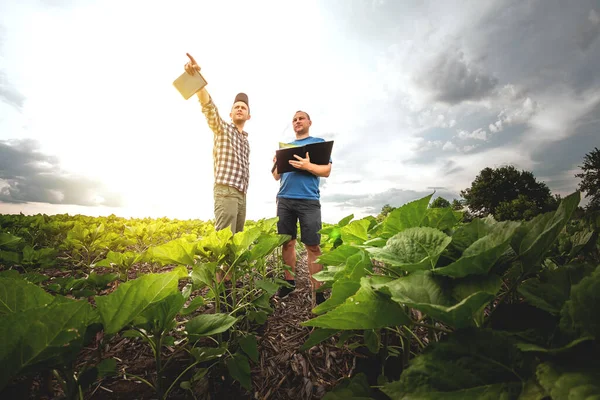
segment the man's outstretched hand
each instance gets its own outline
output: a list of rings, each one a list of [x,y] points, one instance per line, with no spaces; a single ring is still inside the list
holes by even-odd
[[[200,72],[200,67],[192,56],[188,53],[186,53],[186,54],[190,60],[190,61],[185,64],[184,67],[185,70],[188,74],[193,75]]]

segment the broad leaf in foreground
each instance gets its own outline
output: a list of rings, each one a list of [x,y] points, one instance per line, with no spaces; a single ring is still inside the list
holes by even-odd
[[[178,280],[187,275],[183,270],[177,269],[171,272],[160,274],[150,274],[142,276],[134,280],[122,284],[111,294],[104,296],[96,296],[95,299],[106,334],[113,334],[118,332],[153,304],[159,302],[178,291]]]
[[[600,370],[587,369],[583,368],[570,371],[564,370],[559,366],[548,363],[543,363],[537,366],[536,375],[540,384],[550,396],[554,400],[587,399],[596,399],[600,398]]]
[[[577,284],[572,286],[570,299],[565,303],[561,312],[561,318],[560,325],[563,330],[579,333],[592,336],[598,340],[600,337],[600,314],[597,309],[600,302],[600,266],[598,266],[592,275],[585,277]]]
[[[387,243],[383,248],[369,248],[367,250],[374,259],[381,261],[397,269],[410,272],[418,270],[434,269],[440,255],[452,240],[448,235],[436,229],[427,227],[419,227],[417,228],[410,228],[403,231],[390,238]]]
[[[361,250],[357,248],[349,245],[344,245],[344,244],[329,252],[325,253],[318,257],[317,262],[325,266],[338,266],[346,263],[347,259],[354,254]]]
[[[4,316],[0,325],[0,387],[0,391],[13,376],[39,371],[52,367],[59,366],[77,356],[83,344],[84,335],[93,310],[87,301],[72,301],[63,297],[47,306],[34,308]]]
[[[247,357],[240,353],[235,353],[232,358],[227,359],[226,364],[229,372],[231,376],[241,384],[246,390],[251,390],[252,386],[251,377],[251,371],[249,363]]]
[[[368,278],[362,278],[360,288],[356,294],[350,297],[341,305],[325,314],[302,323],[303,326],[312,326],[322,328],[345,330],[364,329],[376,329],[391,326],[395,326],[408,324],[410,320],[400,305],[394,302],[387,296],[381,293],[375,292],[372,288]]]
[[[185,265],[194,265],[194,258],[196,247],[196,243],[192,243],[182,238],[179,238],[153,248],[151,250],[152,257],[164,265],[170,264]]]
[[[587,275],[594,271],[589,265],[583,264],[575,264],[573,265],[565,265],[553,270],[547,269],[541,272],[538,277],[534,277],[526,280],[519,286],[518,291],[525,299],[530,304],[555,315],[559,314],[565,302],[569,299],[571,291],[571,286],[577,284]]]
[[[367,219],[362,219],[360,220],[354,221],[345,226],[341,228],[341,236],[344,244],[361,244],[368,240],[368,236],[367,232],[371,222]]]
[[[391,211],[384,221],[384,226],[383,230],[386,237],[390,237],[409,228],[419,227],[423,221],[430,201],[433,194],[431,194],[420,199],[407,203],[402,206]]]
[[[453,305],[450,299],[444,295],[440,286],[432,276],[431,272],[427,271],[419,271],[402,278],[397,279],[382,286],[380,290],[387,290],[391,295],[392,300],[402,304],[416,309],[435,319],[457,328],[462,328],[476,325],[474,317],[478,311],[494,297],[492,293],[478,292],[469,296],[458,303]]]
[[[492,331],[474,330],[466,330],[450,335],[445,341],[431,344],[423,354],[412,360],[408,368],[402,372],[400,380],[386,384],[381,390],[392,399],[480,399],[491,400],[516,398],[521,389],[520,376],[526,375],[520,354],[509,337]]]
[[[490,233],[471,244],[463,253],[460,259],[449,265],[435,270],[436,274],[444,275],[454,277],[463,277],[474,274],[481,275],[486,275],[496,262],[508,248],[512,237],[520,224],[512,221],[505,221],[494,225]]]
[[[345,266],[335,273],[334,278],[331,295],[326,301],[313,309],[313,313],[318,314],[322,314],[330,310],[335,308],[344,302],[349,297],[355,294],[360,287],[360,279],[366,275],[372,268],[371,262],[364,250],[356,253],[348,258]]]
[[[195,317],[187,322],[186,329],[188,335],[193,341],[201,337],[209,336],[224,332],[234,325],[237,319],[227,314],[217,313],[219,314],[205,314]]]
[[[38,286],[21,279],[16,279],[0,277],[0,316],[46,305],[52,302],[53,296],[49,294],[44,290]]]
[[[560,232],[564,227],[579,203],[580,199],[580,192],[577,191],[563,199],[556,211],[539,215],[527,222],[515,237],[511,244],[525,265],[534,267],[540,264],[545,254],[557,238]]]

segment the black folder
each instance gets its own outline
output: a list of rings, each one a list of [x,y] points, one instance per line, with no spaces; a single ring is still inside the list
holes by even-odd
[[[330,163],[332,149],[334,141],[327,141],[323,142],[318,142],[305,145],[280,149],[276,151],[276,164],[278,173],[280,174],[288,172],[297,172],[302,171],[289,164],[289,160],[297,160],[294,156],[295,154],[305,159],[307,151],[309,154],[310,160],[313,164],[322,165],[326,165]]]

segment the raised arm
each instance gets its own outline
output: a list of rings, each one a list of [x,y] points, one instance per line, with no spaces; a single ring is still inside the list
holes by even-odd
[[[221,134],[223,131],[222,127],[224,123],[218,112],[218,111],[205,87],[196,93],[197,96],[202,106],[202,111],[205,115],[209,126],[216,135]],[[200,72],[201,68],[193,57],[189,53],[185,53],[191,61],[185,64],[184,69],[188,74],[193,75]]]

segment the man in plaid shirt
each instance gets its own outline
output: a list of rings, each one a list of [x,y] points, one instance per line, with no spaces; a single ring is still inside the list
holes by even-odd
[[[206,118],[209,126],[214,133],[213,159],[214,163],[214,202],[215,224],[216,231],[230,226],[233,233],[242,231],[245,223],[246,213],[246,196],[249,179],[249,150],[248,133],[244,131],[245,122],[250,119],[249,102],[246,94],[240,93],[236,96],[230,113],[231,123],[226,122],[221,118],[217,109],[206,89],[202,89],[196,93],[202,106],[202,111]],[[199,66],[191,55],[187,54],[190,60],[184,67],[187,73],[193,75],[201,70]]]

